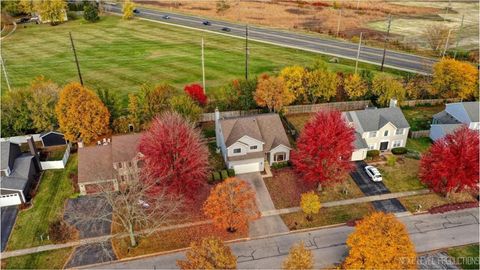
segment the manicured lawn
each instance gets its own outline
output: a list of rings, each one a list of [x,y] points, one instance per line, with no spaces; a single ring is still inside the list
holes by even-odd
[[[473,245],[451,248],[447,251],[449,255],[455,258],[462,268],[463,269],[479,269],[479,244],[473,244]]]
[[[61,85],[78,79],[68,33],[72,32],[85,85],[94,89],[108,89],[118,92],[125,100],[128,93],[138,91],[142,83],[170,83],[180,91],[186,83],[200,82],[202,77],[200,50],[201,38],[205,39],[205,65],[207,94],[210,95],[235,78],[244,78],[244,40],[230,37],[140,20],[125,21],[116,16],[102,16],[101,21],[89,24],[82,19],[71,21],[53,27],[47,24],[18,27],[16,32],[8,38],[2,41],[2,54],[9,74],[10,82],[13,87],[24,87],[30,84],[31,80],[40,75],[53,80]],[[250,46],[249,70],[251,77],[266,72],[278,72],[282,67],[295,64],[310,65],[317,59],[322,58],[328,62],[331,57],[303,51],[259,43],[251,41]],[[354,61],[341,59],[339,64],[328,63],[332,70],[354,72]],[[360,64],[361,68],[378,70],[378,67],[367,64]],[[2,93],[7,87],[2,83]]]
[[[422,137],[418,138],[409,138],[407,139],[406,148],[417,152],[422,153],[426,152],[431,145],[432,145],[432,141],[430,138],[426,137]]]
[[[430,125],[432,120],[432,116],[440,111],[444,110],[445,106],[443,105],[437,105],[433,106],[426,106],[406,107],[401,109],[406,119],[410,125],[410,130],[414,131],[430,129]]]
[[[74,194],[74,189],[71,181],[69,178],[69,173],[76,173],[77,169],[77,154],[72,154],[68,162],[67,167],[63,170],[49,170],[45,171],[41,180],[39,188],[36,195],[33,200],[32,207],[29,209],[21,211],[19,213],[7,247],[8,250],[13,250],[27,248],[35,246],[50,244],[51,242],[47,238],[49,224],[57,219],[62,217],[63,213],[65,200]],[[41,241],[40,235],[43,235],[43,241]]]
[[[286,168],[273,171],[273,177],[265,179],[264,180],[273,202],[277,209],[296,207],[300,205],[301,194],[311,190],[316,190],[315,186],[304,184],[294,172],[291,168]],[[320,197],[320,201],[323,202],[334,201],[360,197],[364,195],[349,176],[344,182],[336,185],[329,186],[325,186],[321,193],[316,192]]]
[[[325,208],[321,208],[318,214],[313,215],[313,221],[307,221],[306,216],[303,212],[298,212],[287,214],[281,215],[281,217],[287,226],[291,230],[296,230],[308,228],[312,228],[322,226],[344,223],[352,220],[359,219],[375,211],[374,207],[369,203],[359,203],[361,204],[356,204],[340,206]]]
[[[140,239],[137,247],[133,248],[128,248],[129,238],[114,238],[112,241],[116,255],[120,258],[132,257],[142,255],[158,252],[173,250],[188,247],[191,242],[200,240],[205,237],[214,236],[218,237],[224,240],[229,240],[247,237],[248,233],[245,231],[238,231],[234,233],[229,233],[225,230],[218,229],[211,224],[205,224],[207,225],[202,225],[165,231],[163,232],[155,233]]]
[[[407,208],[407,210],[413,213],[417,211],[420,204],[422,211],[427,211],[431,208],[436,207],[443,205],[452,203],[469,202],[475,200],[468,192],[462,192],[464,193],[451,194],[449,198],[433,193],[421,195],[417,195],[399,198],[400,202]]]
[[[5,269],[63,269],[63,268],[73,249],[74,248],[66,248],[62,249],[47,251],[26,255],[2,259],[2,268]]]
[[[381,171],[383,182],[388,189],[392,192],[399,192],[412,190],[416,190],[426,188],[420,181],[418,177],[419,167],[420,161],[415,159],[405,158],[398,158],[396,164],[393,166],[389,166],[386,164],[382,165],[378,165],[377,168]]]

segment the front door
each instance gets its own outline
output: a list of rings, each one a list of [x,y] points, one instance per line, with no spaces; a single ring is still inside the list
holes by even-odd
[[[384,142],[381,142],[380,147],[380,151],[384,151],[388,149],[388,141]]]

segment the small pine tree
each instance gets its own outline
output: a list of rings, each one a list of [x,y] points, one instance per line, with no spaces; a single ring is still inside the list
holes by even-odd
[[[100,18],[98,14],[99,13],[98,9],[98,5],[94,2],[86,1],[84,3],[83,16],[85,20],[91,22],[95,22],[99,20]]]

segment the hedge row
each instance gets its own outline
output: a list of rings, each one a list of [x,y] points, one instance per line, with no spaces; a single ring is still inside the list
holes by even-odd
[[[207,180],[208,184],[215,184],[224,180],[227,178],[236,176],[235,175],[235,171],[232,169],[226,169],[228,170],[215,171],[210,174]]]

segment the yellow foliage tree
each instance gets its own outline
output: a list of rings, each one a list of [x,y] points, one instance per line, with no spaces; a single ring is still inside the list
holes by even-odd
[[[27,14],[31,14],[34,10],[34,1],[32,0],[20,0],[19,3],[20,8],[22,11],[23,12]]]
[[[279,112],[284,106],[291,104],[295,99],[295,94],[286,87],[282,78],[278,77],[272,77],[267,74],[262,74],[258,80],[257,87],[254,96],[255,100],[258,106],[267,107],[271,111]]]
[[[336,95],[337,89],[339,82],[337,74],[329,71],[325,69],[317,69],[312,71],[307,72],[305,76],[305,88],[307,98],[312,104],[316,103],[319,98],[325,101],[329,101],[333,97]]]
[[[355,231],[349,235],[346,244],[350,248],[349,254],[344,263],[344,267],[348,269],[416,269],[416,254],[414,246],[403,223],[397,220],[393,214],[386,214],[382,212],[377,212],[366,217],[355,227]]]
[[[360,75],[356,74],[351,74],[353,75],[346,76],[344,80],[344,89],[350,99],[354,100],[357,99],[364,97],[367,93],[368,89],[366,82],[362,79]]]
[[[242,180],[235,178],[227,178],[225,181],[217,185],[211,192],[204,204],[203,209],[206,216],[213,220],[214,223],[217,227],[228,230],[230,232],[234,232],[239,229],[244,229],[248,228],[248,222],[259,218],[260,214],[257,208],[255,200],[255,194],[249,184]]]
[[[314,262],[313,259],[313,255],[311,251],[305,248],[303,241],[301,244],[295,245],[291,248],[288,256],[284,262],[283,261],[282,269],[289,270],[313,269]]]
[[[55,109],[60,128],[65,133],[65,138],[71,141],[76,141],[81,139],[87,144],[96,139],[96,138],[109,132],[109,119],[110,115],[108,110],[97,95],[92,91],[84,87],[78,83],[70,83],[65,86],[60,93],[60,96]]]
[[[300,205],[302,210],[307,216],[307,220],[312,220],[312,214],[316,214],[320,211],[321,205],[319,197],[314,191],[310,191],[310,192],[303,193],[301,196],[301,205]]]
[[[66,1],[62,0],[42,0],[35,3],[35,8],[36,12],[40,15],[42,21],[49,21],[51,25],[55,25],[64,21],[65,19],[67,7]]]
[[[30,111],[32,120],[34,126],[37,131],[45,131],[52,130],[56,127],[57,123],[55,112],[55,104],[57,103],[60,89],[57,85],[50,80],[46,80],[43,76],[41,76],[34,79],[31,84],[30,88],[31,94],[31,98],[25,100]]]
[[[212,237],[205,238],[199,243],[193,242],[191,245],[191,249],[186,252],[186,261],[177,260],[177,265],[182,269],[236,269],[237,263],[237,259],[235,255],[231,251],[230,247],[224,245],[224,244],[220,239]]]
[[[433,88],[432,94],[437,95],[442,98],[455,98],[468,99],[475,95],[478,90],[478,71],[475,67],[468,63],[459,61],[452,59],[445,58],[434,65],[433,72]]]
[[[305,94],[305,88],[304,83],[305,81],[306,71],[303,67],[298,65],[289,66],[282,69],[279,75],[279,77],[283,79],[286,88],[292,92],[297,100],[304,98]]]
[[[123,14],[123,19],[128,20],[132,19],[134,16],[134,11],[135,7],[134,3],[130,0],[125,0],[123,6],[122,10]]]
[[[378,102],[383,105],[387,105],[389,103],[390,99],[394,98],[401,102],[405,98],[406,92],[405,88],[403,86],[402,82],[396,79],[392,76],[385,73],[379,73],[374,76],[372,83],[372,93],[378,96]]]

